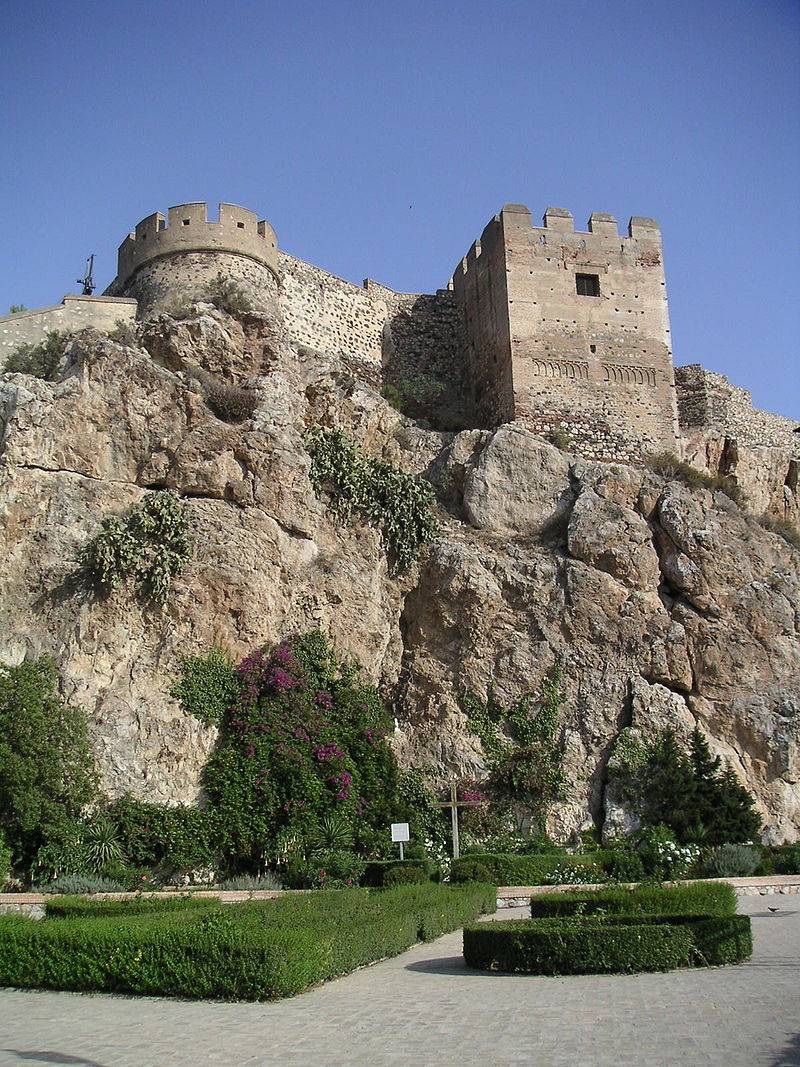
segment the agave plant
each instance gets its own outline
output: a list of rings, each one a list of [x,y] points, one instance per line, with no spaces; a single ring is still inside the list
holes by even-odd
[[[341,814],[331,814],[321,820],[316,830],[310,837],[310,850],[312,854],[324,853],[335,851],[348,850],[352,845],[352,831],[348,822]]]
[[[115,828],[111,822],[103,818],[98,818],[87,824],[84,833],[84,849],[88,867],[95,872],[100,872],[111,864],[122,860],[122,851],[117,837]]]

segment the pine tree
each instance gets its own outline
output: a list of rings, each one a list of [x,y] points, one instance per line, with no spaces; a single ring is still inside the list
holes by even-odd
[[[707,839],[710,844],[741,843],[750,841],[758,837],[762,828],[762,821],[756,811],[752,796],[741,784],[733,771],[728,767],[716,782],[718,805],[716,816],[708,825]]]
[[[695,726],[691,740],[690,756],[695,784],[695,813],[698,826],[697,842],[712,843],[708,835],[718,818],[719,802],[718,784],[721,764],[721,758],[712,756],[707,742],[699,728]]]
[[[666,729],[654,743],[649,756],[639,773],[642,786],[640,805],[642,818],[645,824],[653,826],[662,824],[671,828],[680,844],[695,841],[701,832],[701,826],[697,817],[694,767],[679,747],[675,734],[671,729]]]

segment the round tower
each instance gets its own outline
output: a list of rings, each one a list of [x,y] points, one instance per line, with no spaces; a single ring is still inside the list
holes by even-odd
[[[218,221],[208,221],[206,203],[188,203],[169,208],[167,217],[158,212],[144,218],[119,246],[117,275],[104,295],[132,297],[139,301],[139,316],[208,296],[217,283],[218,277],[235,282],[258,310],[272,311],[276,310],[279,280],[277,238],[270,224],[249,210],[230,204],[220,203]]]

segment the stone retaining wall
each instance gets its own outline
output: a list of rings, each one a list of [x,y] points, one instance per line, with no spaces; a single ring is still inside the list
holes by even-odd
[[[726,883],[733,885],[738,895],[746,896],[763,895],[800,895],[800,876],[793,876],[716,879],[704,879],[703,881]],[[575,891],[600,890],[608,888],[606,884],[585,885],[529,886],[497,887],[497,909],[528,906],[531,896]],[[41,893],[0,893],[0,914],[27,914],[34,918],[42,918],[49,896]],[[192,890],[192,895],[202,898],[217,897],[224,904],[238,903],[250,900],[265,900],[276,899],[282,896],[313,892],[313,890],[277,890],[225,891],[224,890]],[[186,893],[177,890],[157,893],[100,893],[93,895],[92,900],[131,900],[143,897],[168,899],[182,896]],[[691,885],[693,880],[684,880],[670,885]],[[637,883],[621,884],[620,888],[634,889]]]

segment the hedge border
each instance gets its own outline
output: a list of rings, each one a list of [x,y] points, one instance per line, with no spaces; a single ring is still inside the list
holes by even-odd
[[[735,889],[728,883],[698,882],[691,885],[657,886],[639,885],[632,889],[616,887],[595,890],[533,895],[530,899],[531,918],[563,917],[573,915],[587,916],[599,913],[625,915],[677,915],[702,914],[722,916],[736,914],[737,902]]]
[[[249,902],[223,907],[189,906],[100,914],[85,911],[37,921],[19,916],[0,916],[0,986],[241,1000],[266,1000],[296,994],[309,986],[401,952],[420,941],[431,940],[495,909],[496,888],[475,883],[461,887],[442,887],[429,884],[371,891],[362,889],[310,893],[268,901]]]
[[[603,850],[588,853],[572,854],[559,852],[555,853],[533,854],[469,853],[452,862],[451,872],[463,863],[470,862],[480,863],[496,881],[497,885],[509,886],[518,885],[530,886],[543,884],[560,868],[574,868],[582,873],[589,872],[604,873],[605,865],[610,861],[611,853]]]
[[[635,973],[670,970],[680,967],[734,964],[749,958],[753,950],[750,917],[743,915],[604,916],[603,917],[517,920],[470,925],[464,928],[464,956],[467,966],[487,971],[544,975]]]

